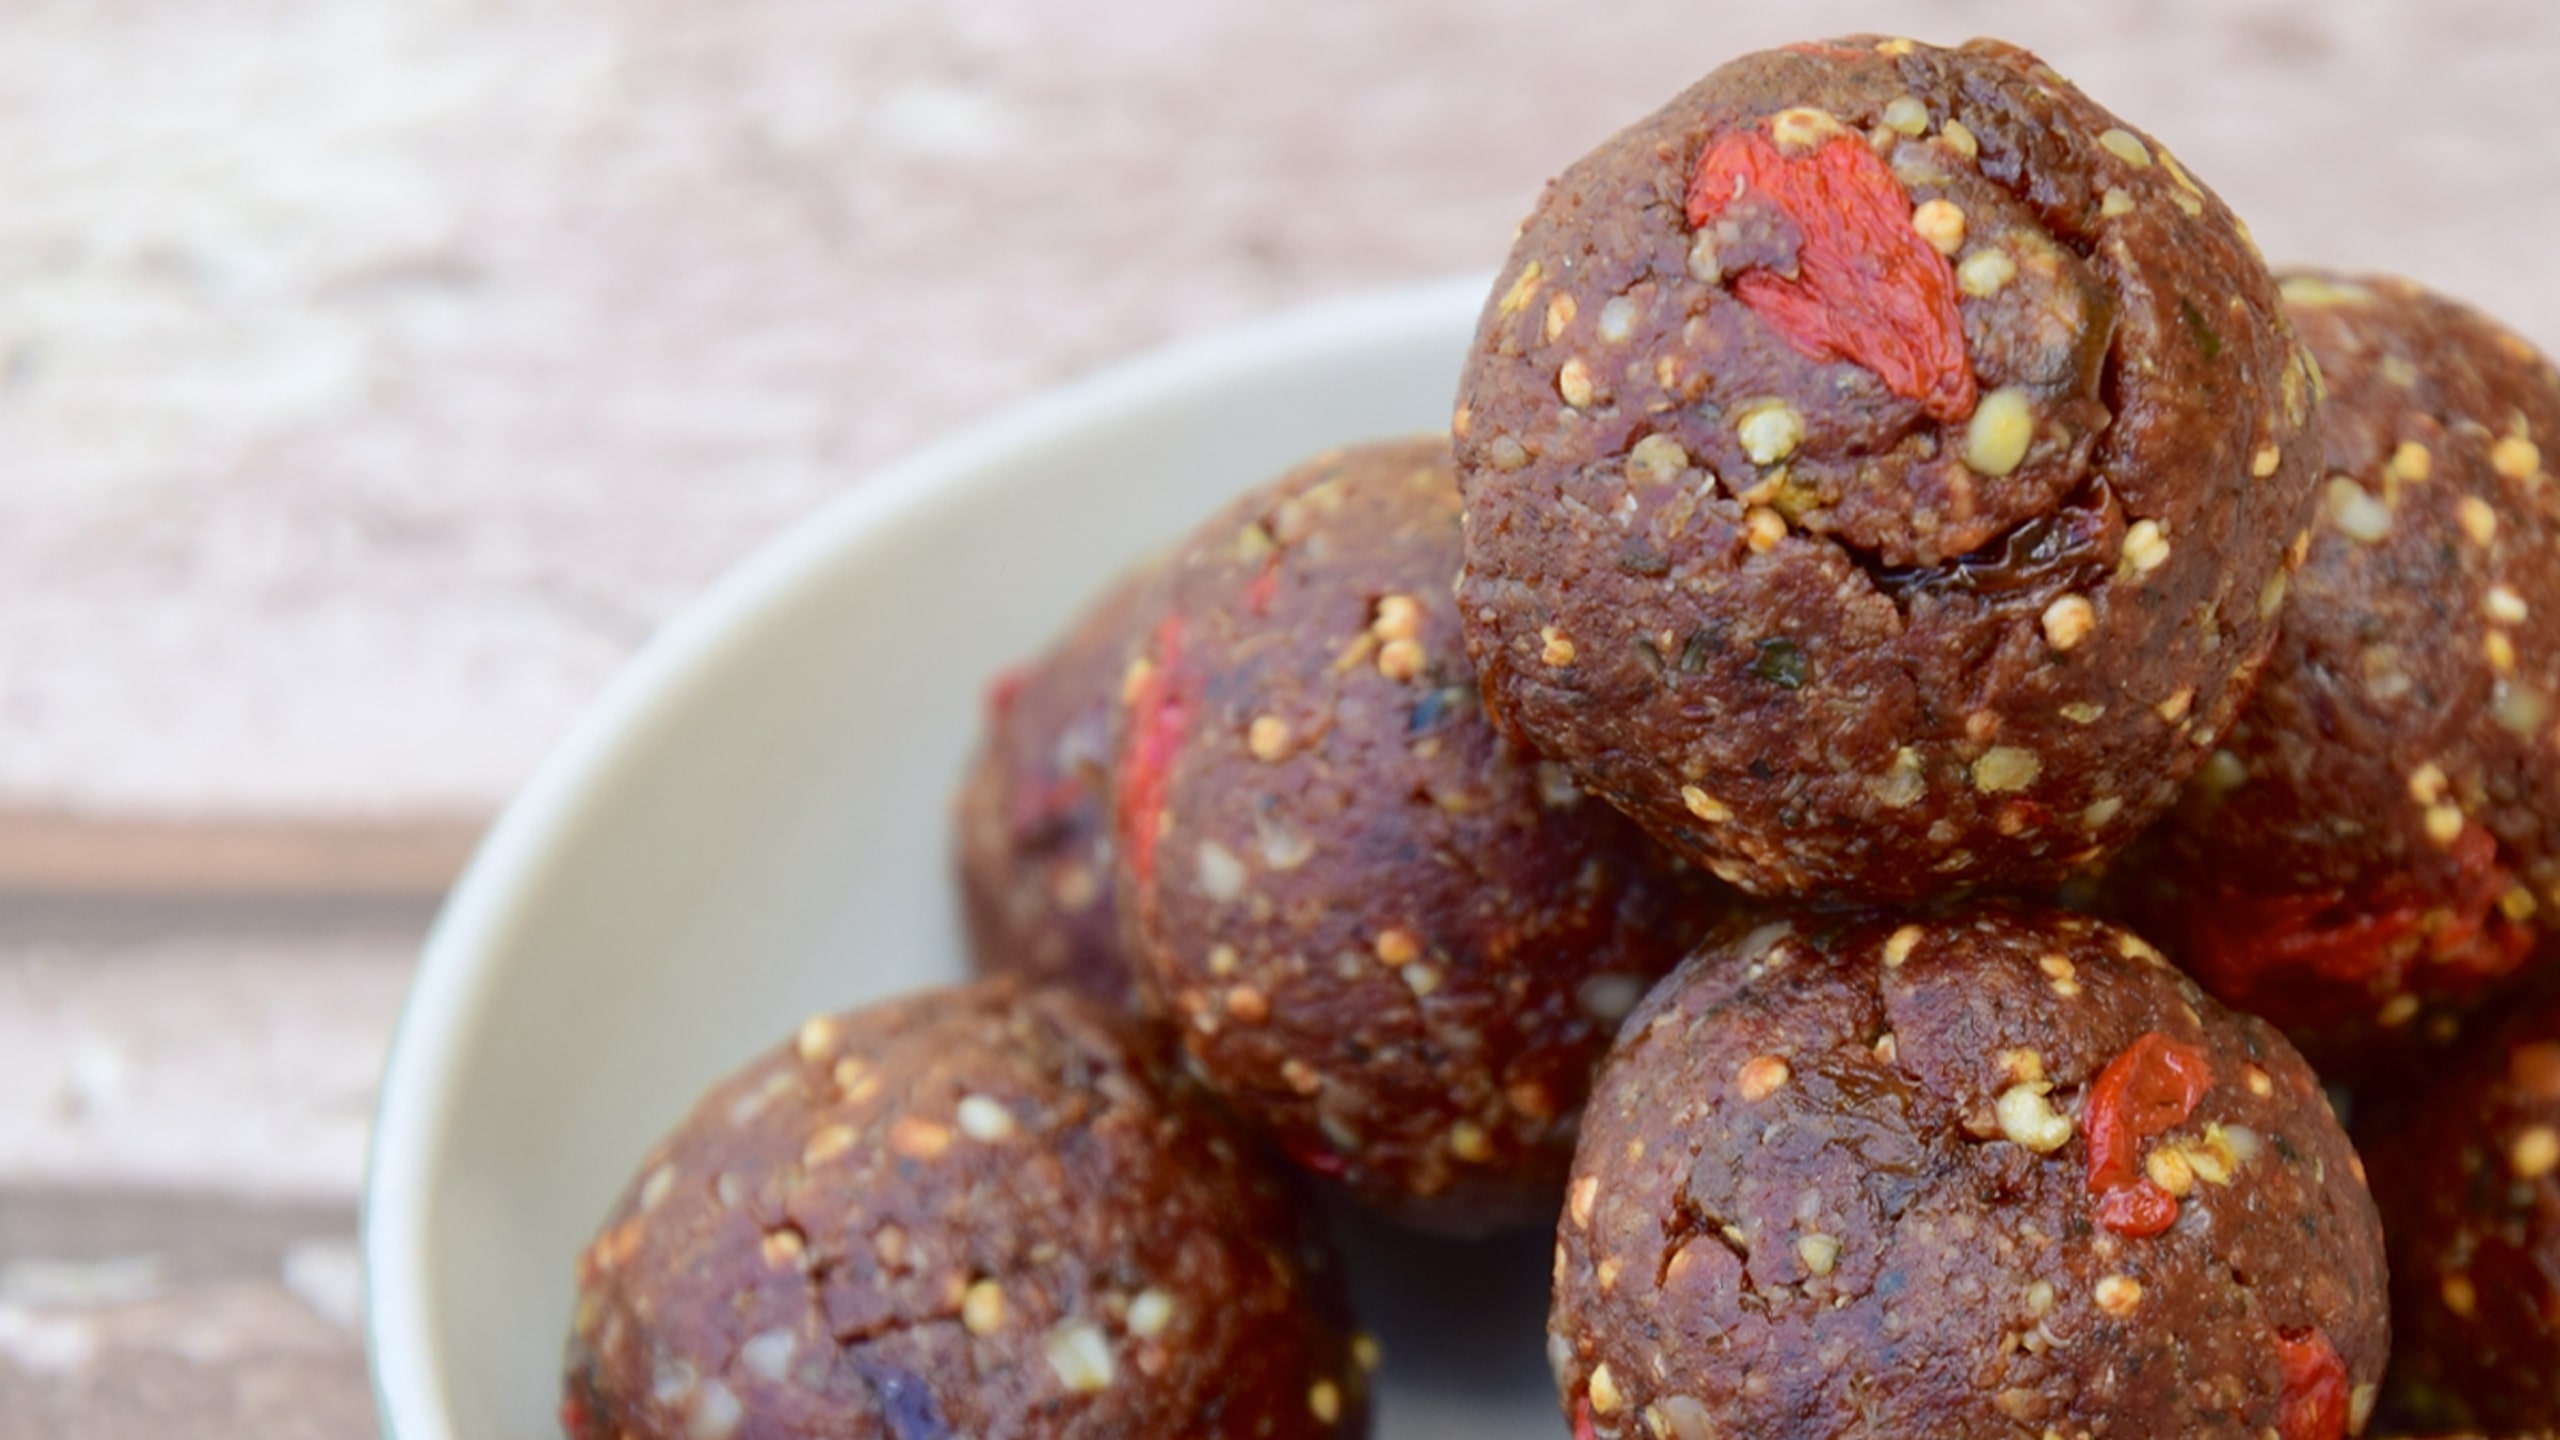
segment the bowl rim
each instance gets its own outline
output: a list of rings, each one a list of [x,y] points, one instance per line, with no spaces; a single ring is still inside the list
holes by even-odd
[[[823,576],[839,555],[870,535],[985,488],[1010,457],[1086,429],[1111,424],[1256,372],[1384,343],[1479,312],[1492,279],[1485,272],[1347,295],[1161,346],[1036,395],[852,481],[844,492],[751,550],[653,634],[571,723],[486,833],[433,922],[393,1033],[372,1117],[359,1217],[365,1352],[382,1440],[456,1440],[431,1305],[425,1227],[434,1157],[444,1150],[459,1074],[453,1044],[482,1014],[496,956],[524,920],[581,816],[631,764],[657,723],[686,701],[695,679],[720,659],[730,637]]]

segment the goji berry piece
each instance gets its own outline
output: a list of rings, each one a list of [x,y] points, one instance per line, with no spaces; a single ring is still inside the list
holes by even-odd
[[[2449,893],[2426,894],[2398,876],[2357,899],[2341,888],[2264,897],[2209,886],[2210,902],[2197,905],[2186,938],[2185,959],[2216,995],[2287,1024],[2320,1023],[2370,1011],[2373,996],[2403,992],[2414,971],[2424,970],[2428,989],[2439,992],[2482,988],[2524,965],[2536,945],[2534,928],[2507,919],[2499,906],[2516,881],[2499,862],[2495,839],[2477,825],[2466,827],[2450,851],[2458,872]]]
[[[1588,1399],[1576,1400],[1574,1415],[1574,1432],[1575,1440],[1597,1440]]]
[[[2342,1358],[2317,1328],[2302,1332],[2279,1332],[2275,1340],[2284,1385],[2279,1410],[2279,1430],[2283,1440],[2343,1440],[2350,1430],[2352,1402],[2347,1368]]]
[[[1728,277],[1735,295],[1799,351],[1816,360],[1847,359],[1874,371],[1894,394],[1920,402],[1927,413],[1943,422],[1964,419],[1974,408],[1978,386],[1969,365],[1952,266],[1912,227],[1913,204],[1902,183],[1860,137],[1844,132],[1794,155],[1757,130],[1724,132],[1706,146],[1685,195],[1685,212],[1692,230],[1712,224],[1736,201],[1756,192],[1802,232],[1792,276],[1754,265]]]
[[[1256,618],[1264,618],[1278,587],[1279,557],[1275,554],[1266,558],[1261,568],[1247,587],[1244,598],[1249,613]]]
[[[2103,1070],[2091,1088],[2084,1122],[2089,1150],[2088,1189],[2098,1200],[2099,1223],[2118,1233],[2141,1237],[2160,1233],[2176,1220],[2177,1200],[2144,1177],[2139,1156],[2140,1141],[2175,1128],[2190,1117],[2212,1083],[2210,1062],[2201,1052],[2155,1031],[2142,1035]]]
[[[1178,673],[1183,629],[1179,616],[1163,619],[1153,638],[1149,664],[1129,700],[1125,737],[1117,771],[1118,831],[1142,890],[1152,886],[1160,821],[1168,796],[1172,761],[1189,724],[1189,706],[1181,692]]]

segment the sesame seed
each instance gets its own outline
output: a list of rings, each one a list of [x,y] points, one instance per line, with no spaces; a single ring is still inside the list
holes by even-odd
[[[1615,1413],[1623,1404],[1623,1397],[1607,1364],[1603,1363],[1594,1368],[1587,1385],[1587,1395],[1592,1411],[1604,1415]]]
[[[832,1053],[838,1042],[838,1032],[830,1016],[822,1015],[813,1016],[804,1022],[795,1035],[795,1048],[802,1061],[813,1064],[818,1063]]]
[[[2161,522],[2145,518],[2129,527],[2123,542],[2123,557],[2136,572],[2145,573],[2155,570],[2167,562],[2171,553],[2171,547]]]
[[[1917,97],[1906,94],[1889,101],[1882,111],[1882,120],[1886,126],[1903,135],[1916,138],[1924,134],[1928,127],[1929,119],[1926,107]]]
[[[1668,435],[1655,433],[1638,440],[1628,453],[1628,472],[1631,478],[1648,479],[1656,483],[1667,484],[1673,482],[1690,463],[1690,458],[1684,447]]]
[[[1411,681],[1423,671],[1426,661],[1426,653],[1418,641],[1411,639],[1390,640],[1379,648],[1376,661],[1377,671],[1386,678],[1399,683]]]
[[[2441,847],[2450,847],[2460,835],[2465,825],[2463,813],[2457,805],[2449,802],[2441,802],[2428,806],[2424,816],[2424,829],[2430,841]]]
[[[1722,275],[1717,248],[1712,230],[1701,229],[1694,235],[1686,257],[1686,267],[1692,278],[1703,284],[1716,285],[1721,283]]]
[[[1972,781],[1976,789],[1988,793],[2004,793],[2022,790],[2033,784],[2041,773],[2041,760],[2034,751],[2012,746],[1995,746],[1985,752],[1971,767]]]
[[[1767,400],[1754,403],[1743,411],[1737,422],[1737,433],[1749,458],[1757,465],[1771,465],[1791,455],[1802,441],[1805,431],[1802,416],[1784,401]]]
[[[1944,198],[1934,198],[1916,206],[1911,221],[1914,231],[1942,255],[1953,257],[1962,249],[1967,229],[1967,219],[1962,208]]]
[[[963,1297],[962,1316],[964,1327],[972,1335],[983,1336],[990,1335],[1003,1328],[1007,1313],[1005,1299],[1001,1285],[993,1279],[982,1279],[969,1286]]]
[[[2122,810],[2124,803],[2120,796],[2101,796],[2085,807],[2081,813],[2081,821],[2084,829],[2095,830],[2102,829],[2113,821]]]
[[[1927,784],[1917,750],[1909,746],[1898,747],[1892,766],[1882,775],[1872,778],[1866,786],[1879,804],[1889,809],[1904,809],[1925,797]]]
[[[1422,601],[1410,594],[1396,593],[1382,597],[1377,603],[1376,610],[1368,631],[1381,641],[1416,638],[1420,630],[1423,612]]]
[[[677,1179],[677,1172],[672,1164],[658,1166],[644,1183],[639,1198],[639,1207],[642,1213],[653,1211],[671,1194]]]
[[[1016,1121],[1011,1111],[1000,1101],[986,1095],[972,1094],[962,1098],[957,1105],[956,1118],[963,1133],[975,1140],[988,1143],[1003,1141],[1016,1131]]]
[[[2014,1085],[2000,1095],[1994,1107],[2000,1130],[2009,1141],[2035,1154],[2051,1154],[2067,1145],[2075,1132],[2074,1121],[2054,1109],[2047,1098],[2051,1086],[2038,1081]]]
[[[2468,1319],[2476,1314],[2478,1297],[2475,1284],[2465,1275],[2457,1273],[2444,1277],[2439,1293],[2446,1308],[2458,1317]]]
[[[2095,627],[2096,619],[2093,604],[2086,598],[2076,594],[2068,594],[2056,599],[2041,614],[2041,624],[2049,644],[2058,651],[2068,651],[2085,639]]]
[[[2502,584],[2490,586],[2483,596],[2483,611],[2490,619],[2507,624],[2520,624],[2528,618],[2528,607],[2523,598],[2511,587]]]
[[[2155,713],[2166,723],[2175,725],[2185,718],[2191,709],[2194,697],[2194,687],[2187,686],[2181,688],[2155,707]]]
[[[1624,342],[1631,336],[1636,318],[1636,305],[1628,296],[1615,296],[1604,304],[1597,322],[1597,332],[1603,341],[1614,344]]]
[[[1731,820],[1731,809],[1697,785],[1682,786],[1680,794],[1686,808],[1699,819],[1711,824],[1721,824]]]
[[[2035,415],[2027,393],[2015,387],[2002,387],[1982,396],[1967,426],[1963,457],[1966,467],[1985,476],[2002,477],[2013,473],[2024,459],[2035,432]]]
[[[1843,1243],[1836,1237],[1821,1233],[1812,1233],[1799,1238],[1796,1245],[1798,1257],[1815,1277],[1829,1276],[1835,1268]]]
[[[1786,1059],[1773,1055],[1761,1055],[1742,1065],[1737,1078],[1740,1093],[1746,1101],[1757,1102],[1765,1099],[1787,1084],[1792,1074]]]
[[[2076,977],[2076,966],[2066,957],[2057,953],[2041,956],[2038,962],[2040,971],[2048,977],[2055,979],[2070,979]]]
[[[1504,294],[1498,306],[1499,315],[1507,318],[1525,308],[1538,289],[1543,273],[1543,263],[1533,259],[1524,266]]]
[[[2366,544],[2378,543],[2391,533],[2394,519],[2391,509],[2347,476],[2339,475],[2331,478],[2326,488],[2326,514],[2337,529],[2351,539]]]
[[[1765,506],[1753,506],[1745,515],[1746,546],[1754,553],[1768,553],[1784,540],[1788,530],[1787,522],[1775,509]]]
[[[2516,667],[2516,657],[2511,637],[2505,631],[2493,629],[2485,633],[2483,641],[2483,652],[2493,668],[2502,674],[2511,673]]]
[[[2281,450],[2277,445],[2270,443],[2260,446],[2253,454],[2250,468],[2253,477],[2262,479],[2272,476],[2281,464]]]
[[[791,1268],[796,1266],[805,1249],[801,1236],[796,1230],[786,1228],[767,1232],[760,1241],[760,1252],[767,1265],[776,1269]]]
[[[952,1137],[950,1129],[940,1124],[913,1115],[900,1117],[892,1123],[889,1135],[890,1146],[897,1153],[911,1158],[931,1160],[938,1157],[950,1147]]]
[[[1889,969],[1898,969],[1907,961],[1925,935],[1925,928],[1916,924],[1906,924],[1896,929],[1888,938],[1883,948],[1882,957],[1884,966]]]
[[[2414,441],[2403,441],[2398,444],[2387,462],[2387,472],[2394,477],[2408,483],[2424,482],[2429,479],[2431,472],[2431,453],[2426,446]]]
[[[2467,536],[2477,545],[2486,548],[2494,542],[2499,528],[2499,519],[2494,509],[2477,496],[2466,496],[2457,505],[2457,520]]]
[[[1087,1321],[1066,1321],[1049,1331],[1043,1342],[1044,1357],[1060,1383],[1073,1393],[1094,1393],[1109,1387],[1114,1381],[1116,1367],[1110,1343],[1099,1328]]]
[[[2098,136],[2099,144],[2117,158],[2136,168],[2149,168],[2152,163],[2152,153],[2139,137],[2121,128],[2108,128]]]
[[[1917,49],[1917,42],[1907,37],[1893,37],[1880,42],[1874,48],[1879,54],[1895,58],[1907,57]]]
[[[1530,458],[1526,449],[1514,436],[1502,435],[1491,441],[1487,450],[1489,460],[1497,470],[1511,473],[1526,467]]]
[[[2153,1150],[2145,1160],[2145,1173],[2152,1183],[2173,1196],[2182,1198],[2192,1193],[2196,1183],[2196,1172],[2182,1152],[2172,1146],[2163,1146]]]
[[[2407,779],[2407,790],[2412,799],[2422,806],[2433,806],[2443,798],[2448,781],[2445,772],[2433,762],[2425,762],[2412,771]]]
[[[2500,439],[2491,449],[2492,468],[2502,477],[2519,482],[2537,479],[2542,471],[2538,448],[2533,441],[2522,436],[2512,435]]]
[[[2099,1307],[2108,1314],[2117,1318],[2127,1318],[2139,1309],[2144,1297],[2143,1288],[2139,1282],[2128,1276],[2117,1274],[2107,1276],[2100,1280],[2094,1290],[2094,1297]]]
[[[2282,607],[2289,588],[2289,574],[2280,568],[2271,574],[2257,601],[2257,613],[2261,620],[2272,619]]]
[[[1418,961],[1402,967],[1399,973],[1409,990],[1418,998],[1427,996],[1438,989],[1442,981],[1441,973],[1433,966]]]
[[[1318,1380],[1309,1388],[1307,1400],[1310,1413],[1320,1424],[1331,1425],[1339,1421],[1342,1410],[1342,1397],[1338,1386],[1332,1380]]]
[[[1589,367],[1579,356],[1566,361],[1558,371],[1557,384],[1561,397],[1568,405],[1578,409],[1588,408],[1594,400],[1594,385]]]
[[[2560,1130],[2548,1125],[2537,1125],[2522,1132],[2511,1145],[2508,1158],[2511,1171],[2520,1179],[2538,1180],[2560,1169]]]
[[[858,1138],[850,1127],[842,1125],[831,1125],[821,1129],[804,1144],[802,1163],[805,1168],[814,1168],[851,1150]]]
[[[2129,192],[2119,187],[2108,187],[2102,194],[2100,213],[2103,218],[2113,218],[2129,213],[2137,207]]]
[[[1969,128],[1951,118],[1941,128],[1941,138],[1955,152],[1970,160],[1979,155],[1979,145]]]
[[[1545,314],[1544,329],[1545,338],[1551,342],[1557,339],[1576,316],[1579,304],[1570,293],[1559,291],[1551,297]]]
[[[2396,1029],[2406,1025],[2415,1018],[2422,1008],[2422,1003],[2417,996],[2405,993],[2394,996],[2377,1013],[2377,1022],[2385,1028]]]
[[[2243,1066],[2243,1079],[2246,1087],[2252,1095],[2262,1099],[2271,1097],[2274,1093],[2274,1082],[2272,1076],[2262,1068],[2253,1064]]]
[[[1542,646],[1540,657],[1543,664],[1552,667],[1560,667],[1572,664],[1578,652],[1572,640],[1554,626],[1545,626],[1540,631]]]
[[[1841,122],[1828,112],[1815,107],[1799,106],[1780,111],[1769,121],[1771,138],[1781,150],[1801,153],[1815,149],[1846,130]]]
[[[1597,1177],[1586,1176],[1575,1180],[1569,1191],[1568,1212],[1576,1227],[1587,1229],[1591,1223],[1598,1189]]]
[[[1957,279],[1964,294],[1977,298],[1984,298],[2000,292],[2016,275],[2016,263],[2006,251],[1993,246],[1976,250],[1957,266]]]
[[[1277,762],[1289,753],[1291,736],[1287,722],[1274,715],[1266,714],[1255,718],[1248,729],[1247,742],[1249,751],[1256,759],[1266,762]]]
[[[1142,1291],[1132,1299],[1127,1314],[1127,1327],[1130,1333],[1140,1338],[1152,1339],[1162,1334],[1172,1320],[1176,1308],[1173,1298],[1161,1289],[1151,1287]]]

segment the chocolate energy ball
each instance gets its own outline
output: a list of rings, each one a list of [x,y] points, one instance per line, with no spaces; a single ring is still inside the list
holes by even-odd
[[[1137,1003],[1113,895],[1108,769],[1112,718],[1123,673],[1149,634],[1144,619],[1148,572],[1125,576],[1090,607],[1050,652],[998,678],[986,697],[986,732],[956,799],[957,864],[974,969],[981,974],[1020,974],[1133,1006]]]
[[[2251,702],[2120,888],[2184,963],[2222,997],[2291,1028],[2319,1061],[2344,1064],[2399,1034],[2447,1026],[2464,1007],[2518,978],[2560,902],[2560,487],[2547,481],[2537,440],[2560,435],[2560,372],[2517,335],[2465,306],[2400,280],[2297,273],[2282,282],[2295,324],[2326,378],[2320,425],[2325,480],[2307,555],[2282,614],[2282,638]]]
[[[1627,1009],[1722,914],[1729,891],[1660,851],[1623,818],[1499,735],[1486,720],[1447,586],[1459,563],[1459,502],[1443,441],[1415,439],[1334,452],[1244,496],[1197,531],[1169,564],[1152,650],[1130,679],[1119,766],[1120,900],[1143,983],[1179,1025],[1199,1074],[1303,1165],[1410,1223],[1462,1233],[1551,1220],[1590,1072]]]
[[[2560,1428],[2560,994],[2546,994],[2470,1050],[2441,1080],[2362,1134],[2390,1245],[2396,1339],[2390,1402],[2416,1425],[2496,1429]]]
[[[1462,617],[1496,717],[1676,849],[1751,892],[1909,901],[1984,882],[2032,890],[2117,849],[2166,807],[2230,720],[2272,639],[2288,548],[2306,522],[2317,456],[2305,430],[2318,387],[2243,226],[2162,147],[2088,99],[2023,50],[1985,40],[1952,49],[1863,36],[1748,56],[1724,67],[1572,166],[1538,202],[1487,305],[1464,371],[1453,430],[1468,512]]]
[[[793,1040],[714,1088],[648,1159],[582,1261],[561,1418],[570,1440],[951,1440],[955,1437],[1346,1437],[1366,1434],[1365,1344],[1351,1334],[1337,1265],[1295,1208],[1281,1172],[1181,1074],[1169,1042],[1114,1008],[1074,994],[998,981],[923,994],[805,1023]]]
[[[1918,916],[1801,917],[1693,956],[1633,1014],[1593,1093],[1559,1231],[1550,1345],[1566,1409],[1599,1440],[1990,1435],[2337,1439],[2362,1426],[2386,1363],[2387,1321],[2381,1232],[2356,1159],[2308,1067],[2272,1027],[2219,1007],[2133,934],[2078,915],[1989,909]]]

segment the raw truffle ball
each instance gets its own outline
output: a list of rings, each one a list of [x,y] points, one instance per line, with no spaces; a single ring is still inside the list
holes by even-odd
[[[1453,421],[1468,512],[1462,615],[1494,715],[1669,844],[1754,893],[1918,900],[1980,882],[2035,889],[2116,850],[2162,810],[2226,726],[2271,642],[2287,547],[2306,522],[2316,456],[2304,432],[2318,382],[2287,328],[2274,284],[2236,219],[2156,142],[2124,125],[2022,50],[1982,40],[1955,50],[1863,37],[1749,56],[1725,67],[1568,169],[1531,214],[1482,316]]]
[[[1594,1091],[1560,1229],[1550,1346],[1565,1405],[1592,1437],[2084,1435],[2340,1440],[2369,1411],[2388,1346],[2381,1233],[2355,1157],[2308,1068],[2271,1026],[2220,1008],[2132,934],[2083,917],[1993,909],[1922,917],[1802,919],[1691,958],[1633,1014]]]
[[[2390,1243],[2396,1339],[2391,1407],[2428,1427],[2560,1428],[2560,995],[2545,995],[2466,1055],[2453,1070],[2363,1136]]]
[[[1300,1217],[1279,1171],[1179,1073],[1168,1041],[1097,1001],[1002,981],[924,994],[806,1023],[793,1041],[715,1088],[648,1159],[582,1263],[562,1418],[570,1440],[948,1439],[952,1437],[1350,1437],[1366,1433],[1365,1387],[1335,1263]]]
[[[2283,637],[2249,705],[2139,864],[2119,882],[2129,905],[2216,994],[2292,1029],[2323,1065],[2347,1062],[2395,1033],[2447,1027],[2459,1010],[2517,977],[2560,901],[2560,523],[2560,487],[2547,483],[2537,442],[2560,434],[2560,372],[2512,332],[2452,301],[2402,281],[2300,273],[2283,281],[2295,324],[2327,381],[2320,425],[2326,482],[2307,554],[2283,613]]]
[[[1459,503],[1443,442],[1415,440],[1335,452],[1245,496],[1202,527],[1170,563],[1154,647],[1130,686],[1117,781],[1121,808],[1120,899],[1143,982],[1179,1025],[1199,1073],[1302,1164],[1406,1221],[1460,1233],[1550,1220],[1591,1071],[1627,1008],[1722,914],[1729,891],[1660,852],[1624,819],[1500,737],[1484,717],[1447,586],[1459,563]]]
[[[1113,898],[1108,769],[1111,725],[1122,675],[1148,633],[1143,619],[1147,574],[1124,577],[1090,607],[1052,651],[996,680],[987,697],[986,732],[956,800],[957,860],[974,969],[981,974],[1019,974],[1036,980],[1061,982],[1098,997],[1134,1006],[1136,997]]]

